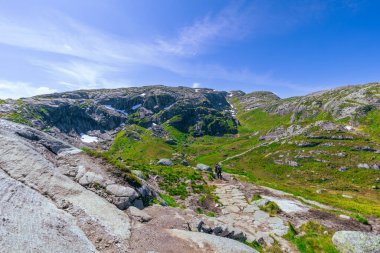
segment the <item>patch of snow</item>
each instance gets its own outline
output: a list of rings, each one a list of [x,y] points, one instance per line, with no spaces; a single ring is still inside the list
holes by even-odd
[[[173,107],[174,103],[164,108],[166,110],[168,110]]]
[[[351,130],[355,129],[351,126],[347,125],[346,127],[345,125],[345,129],[349,131],[353,131]]]
[[[142,104],[139,104],[132,106],[132,110],[136,110],[142,106]]]
[[[90,136],[82,133],[81,136],[81,141],[85,143],[91,143],[98,142],[98,138],[94,136]]]
[[[198,93],[199,91],[199,89],[194,89],[196,90],[194,91]]]
[[[230,93],[229,92],[228,97],[233,97],[233,95],[234,94]]]
[[[157,124],[156,123],[152,123],[152,126],[156,126]]]
[[[340,214],[339,217],[343,219],[350,220],[351,218],[350,217],[346,215]]]
[[[140,94],[141,97],[145,97],[146,95],[146,93],[144,93]]]
[[[112,107],[111,105],[104,105],[104,107],[110,110],[123,114],[127,116],[128,116],[128,113],[126,111],[117,109]]]

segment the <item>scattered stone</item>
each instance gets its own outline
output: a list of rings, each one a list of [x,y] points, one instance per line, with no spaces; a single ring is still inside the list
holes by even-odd
[[[353,197],[349,195],[342,194],[342,197],[349,199],[352,199]]]
[[[189,166],[190,165],[188,161],[186,160],[182,160],[181,163],[181,165],[185,166]]]
[[[197,163],[196,169],[208,172],[212,172],[212,170],[210,166],[203,164],[199,163],[198,165]]]
[[[171,145],[176,145],[177,143],[177,141],[173,139],[169,139],[165,140],[165,143]]]
[[[352,218],[346,215],[340,214],[339,217],[343,219],[349,220]]]
[[[295,161],[288,161],[285,163],[292,167],[297,167],[300,165]]]
[[[320,144],[320,142],[307,142],[304,141],[300,142],[296,145],[299,147],[314,147]]]
[[[139,209],[133,206],[132,206],[128,208],[128,211],[130,215],[138,220],[138,221],[143,222],[147,222],[153,219],[152,218],[152,217],[142,210]]]
[[[139,178],[145,180],[146,179],[142,171],[138,170],[131,170],[131,172]]]
[[[368,164],[364,163],[360,163],[356,166],[359,168],[370,169],[370,166]]]
[[[173,163],[171,159],[163,158],[164,159],[160,159],[157,163],[158,165],[169,166],[173,166]]]
[[[378,235],[363,232],[355,231],[338,231],[333,236],[332,240],[337,249],[344,253],[380,253],[380,236]]]
[[[375,185],[371,187],[373,188],[371,189],[375,189],[375,190],[379,189],[379,186]]]
[[[373,152],[376,150],[369,146],[360,146],[355,148],[357,149],[355,150],[360,151],[364,151]]]
[[[337,169],[339,170],[338,171],[344,172],[348,170],[348,168],[346,167],[341,167]]]
[[[325,190],[327,189],[318,189],[317,188],[316,193],[321,194],[327,191]]]
[[[104,182],[104,178],[100,175],[90,171],[88,171],[79,179],[78,183],[84,186],[96,183],[102,185]]]

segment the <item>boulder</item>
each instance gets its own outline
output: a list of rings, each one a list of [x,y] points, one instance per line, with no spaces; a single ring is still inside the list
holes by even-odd
[[[138,194],[133,188],[120,185],[116,184],[111,184],[113,185],[109,185],[106,187],[106,191],[110,194],[111,194],[111,202],[116,205],[119,209],[124,210],[130,206],[134,205],[134,200],[139,196]]]
[[[190,165],[188,161],[186,160],[182,160],[181,163],[181,165],[188,166]]]
[[[79,179],[78,183],[84,186],[96,183],[102,185],[104,182],[104,178],[100,175],[96,173],[89,171],[88,171]]]
[[[142,171],[138,170],[131,170],[131,172],[139,178],[145,180],[146,179]]]
[[[153,218],[144,211],[137,208],[133,206],[132,206],[128,208],[128,210],[129,214],[136,219],[141,222],[147,222],[151,220]]]
[[[338,231],[333,236],[332,240],[335,246],[340,252],[345,253],[380,253],[380,235],[377,235],[363,232],[355,231]]]
[[[213,235],[205,233],[194,232],[176,229],[172,229],[168,231],[171,235],[188,242],[192,244],[196,244],[202,251],[224,253],[257,253],[257,251],[243,243],[231,239]]]
[[[370,166],[368,164],[364,163],[360,163],[356,166],[359,168],[370,169]]]
[[[197,163],[196,169],[199,170],[205,171],[207,172],[211,172],[212,170],[210,166],[203,164],[199,163],[198,165]]]
[[[160,159],[157,163],[158,165],[169,166],[173,166],[173,163],[171,159],[163,158],[164,159]]]

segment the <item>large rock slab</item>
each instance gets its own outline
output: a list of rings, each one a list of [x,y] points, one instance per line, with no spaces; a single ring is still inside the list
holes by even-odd
[[[76,221],[72,216],[56,207],[54,203],[35,191],[10,177],[0,170],[0,248],[0,252],[11,252],[15,253],[34,252],[46,253],[55,252],[96,252],[95,247],[76,223]]]
[[[244,244],[234,240],[218,236],[208,234],[204,233],[187,231],[183,230],[173,229],[169,231],[171,235],[176,237],[187,241],[195,246],[196,252],[207,252],[230,253],[257,253],[257,251],[250,247]]]
[[[368,233],[355,231],[339,231],[334,234],[332,239],[334,244],[337,248],[339,250],[343,253],[380,253],[380,235],[376,235]]]
[[[86,189],[74,181],[60,173],[58,168],[51,162],[31,143],[18,135],[11,129],[4,127],[0,126],[0,159],[1,169],[7,173],[10,177],[37,191],[47,198],[53,200],[56,205],[61,207],[75,218],[79,226],[90,239],[93,243],[97,241],[97,237],[101,237],[105,241],[115,242],[114,244],[110,243],[108,250],[112,250],[112,252],[126,252],[128,248],[130,234],[130,219],[126,214],[97,194]]]

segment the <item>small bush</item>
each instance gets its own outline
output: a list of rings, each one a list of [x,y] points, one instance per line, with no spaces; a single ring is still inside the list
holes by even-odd
[[[271,201],[269,202],[264,206],[262,206],[259,208],[263,211],[267,212],[272,216],[274,216],[282,211],[281,210],[280,208],[275,202]]]
[[[167,205],[172,207],[176,207],[178,206],[176,202],[171,196],[161,193],[159,194],[161,198],[165,201]]]
[[[262,198],[259,194],[254,194],[252,197],[251,202],[256,201]]]
[[[354,217],[357,221],[366,225],[370,224],[368,223],[368,219],[365,217],[359,214],[356,214]]]

